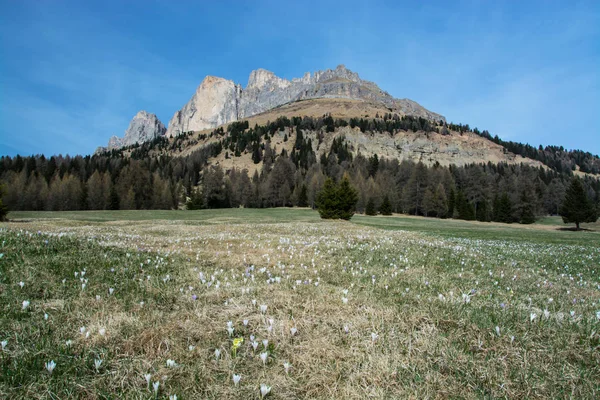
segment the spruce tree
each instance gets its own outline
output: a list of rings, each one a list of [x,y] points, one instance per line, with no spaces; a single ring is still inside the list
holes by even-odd
[[[318,211],[322,219],[339,219],[339,211],[340,205],[339,203],[337,186],[331,178],[327,178],[321,190],[317,195],[316,199]]]
[[[353,216],[358,196],[356,190],[351,186],[347,177],[345,176],[338,186],[331,178],[327,178],[322,189],[317,196],[317,208],[322,219],[343,219],[348,220]]]
[[[187,202],[185,207],[189,210],[197,210],[201,209],[203,205],[202,194],[200,190],[201,189],[196,189],[192,191],[190,198]]]
[[[521,198],[522,207],[521,211],[520,222],[522,224],[531,224],[535,222],[535,217],[531,203],[526,193],[523,191]]]
[[[448,199],[448,216],[449,218],[453,218],[454,217],[455,205],[455,195],[453,187],[452,189],[451,187]]]
[[[498,209],[496,214],[497,218],[496,218],[498,222],[511,223],[513,222],[512,211],[512,205],[508,195],[505,191],[500,198],[498,204]]]
[[[372,198],[369,198],[369,199],[366,206],[365,213],[367,215],[371,216],[375,216],[377,213],[375,208],[375,204]]]
[[[388,195],[385,195],[381,205],[379,209],[379,212],[383,215],[392,215],[392,208]]]
[[[298,207],[307,207],[308,205],[308,199],[307,188],[305,184],[302,184],[298,197],[297,203]]]
[[[8,208],[3,202],[2,198],[4,194],[4,186],[0,184],[0,221],[5,221],[7,220]]]
[[[595,222],[598,218],[598,213],[596,208],[593,203],[589,200],[584,187],[580,179],[576,178],[573,178],[569,187],[567,190],[565,198],[560,211],[564,223],[576,223],[576,230],[580,230],[580,223],[590,223]]]
[[[357,192],[350,184],[348,177],[345,175],[339,185],[338,192],[340,211],[339,216],[341,219],[350,220],[354,213],[356,204],[358,200],[358,196]]]

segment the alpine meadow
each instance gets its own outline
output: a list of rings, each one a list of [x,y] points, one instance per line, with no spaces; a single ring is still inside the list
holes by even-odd
[[[0,55],[0,263],[0,399],[596,399],[600,398],[600,167],[597,123],[600,7],[585,0],[569,6],[536,1],[520,3],[367,2],[199,2],[2,2]]]

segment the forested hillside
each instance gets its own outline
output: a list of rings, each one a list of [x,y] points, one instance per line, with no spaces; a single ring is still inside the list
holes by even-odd
[[[587,172],[583,180],[588,197],[598,205],[600,198],[600,181],[593,174],[600,172],[600,160],[589,153],[569,151],[556,147],[537,148],[494,138],[486,131],[481,132],[468,126],[432,122],[426,119],[386,114],[368,118],[337,119],[328,115],[318,118],[303,117],[279,118],[274,122],[251,127],[248,121],[236,122],[207,133],[188,132],[172,139],[161,137],[153,141],[91,156],[61,156],[3,157],[0,161],[0,178],[8,190],[3,201],[13,210],[160,209],[180,208],[187,204],[188,208],[315,206],[315,196],[328,176],[337,181],[346,173],[359,195],[356,211],[363,212],[370,201],[378,209],[387,197],[394,212],[431,216],[509,222],[531,222],[535,216],[557,213],[574,171]],[[492,163],[445,167],[435,163],[412,162],[361,154],[340,135],[326,148],[324,139],[344,127],[357,128],[367,136],[374,132],[394,134],[405,131],[447,135],[471,132],[500,144],[505,149],[537,160],[544,164],[538,167],[522,164]],[[224,170],[215,159],[245,158],[256,167],[251,174],[245,169]],[[282,135],[289,151],[272,145],[274,135]],[[180,153],[191,146],[198,148],[184,157]]]

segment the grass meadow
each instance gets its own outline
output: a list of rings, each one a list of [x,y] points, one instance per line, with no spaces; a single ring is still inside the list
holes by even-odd
[[[9,214],[11,221],[0,225],[0,398],[23,399],[276,399],[499,398],[600,398],[600,226],[591,223],[584,232],[559,231],[561,220],[552,217],[530,226],[508,225],[399,216],[371,217],[357,215],[349,222],[320,220],[317,212],[304,209],[234,210],[189,211],[17,212]]]

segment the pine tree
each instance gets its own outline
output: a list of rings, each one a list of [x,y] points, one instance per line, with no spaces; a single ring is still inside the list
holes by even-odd
[[[371,216],[375,216],[377,213],[375,208],[375,204],[372,198],[369,198],[369,199],[366,206],[365,213],[367,215]]]
[[[584,187],[580,179],[576,178],[573,178],[569,187],[567,190],[565,198],[560,211],[564,223],[576,223],[576,230],[580,230],[580,223],[594,223],[598,218],[598,213],[596,208],[593,203],[589,200]]]
[[[381,205],[379,209],[379,212],[383,215],[392,215],[392,208],[388,195],[385,195]]]

